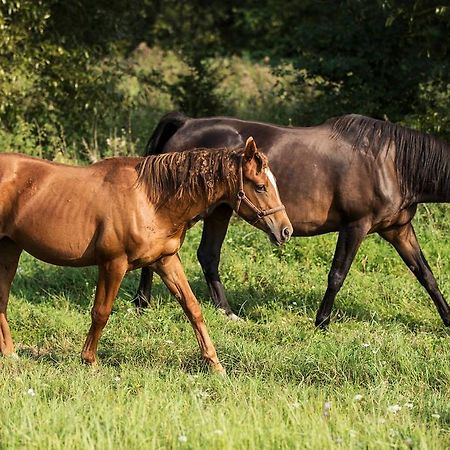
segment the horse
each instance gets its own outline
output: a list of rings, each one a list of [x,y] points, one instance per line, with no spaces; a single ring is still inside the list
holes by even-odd
[[[325,328],[329,325],[334,300],[344,281],[361,242],[370,233],[377,233],[394,247],[407,266],[430,295],[445,325],[450,326],[450,309],[439,288],[418,242],[412,223],[418,204],[424,202],[450,202],[450,148],[447,144],[427,134],[384,121],[358,115],[347,115],[331,119],[317,126],[307,127],[287,127],[226,117],[189,118],[180,113],[169,113],[160,120],[146,147],[146,154],[155,154],[199,146],[237,146],[250,135],[265,143],[261,150],[269,159],[273,173],[278,177],[278,188],[294,230],[293,236],[311,236],[338,231],[337,244],[328,277],[327,287],[316,316],[315,326]],[[201,242],[197,254],[212,297],[217,307],[231,318],[236,318],[226,298],[218,270],[221,248],[232,212],[232,208],[222,205],[205,217]],[[141,276],[141,281],[134,301],[137,307],[147,306],[150,299],[152,271],[144,267]]]
[[[145,266],[150,267],[159,274],[169,290],[178,300],[193,328],[203,356],[214,372],[224,372],[204,323],[200,307],[187,281],[178,253],[184,239],[187,228],[198,220],[205,210],[224,203],[235,209],[240,216],[268,234],[273,243],[280,245],[290,238],[292,228],[280,199],[274,177],[270,170],[266,157],[257,150],[254,140],[249,137],[244,148],[236,149],[199,150],[144,157],[113,158],[85,167],[63,165],[13,153],[0,155],[0,325],[0,347],[3,355],[14,355],[14,347],[7,319],[8,297],[21,252],[25,250],[38,259],[56,265],[77,267],[98,265],[98,278],[94,302],[91,312],[91,325],[80,357],[86,364],[95,364],[99,337],[109,318],[116,295],[126,272]]]

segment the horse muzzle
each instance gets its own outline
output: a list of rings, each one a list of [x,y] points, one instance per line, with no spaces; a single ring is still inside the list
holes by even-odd
[[[279,246],[289,241],[289,240],[292,235],[293,231],[292,226],[284,226],[280,230],[275,232],[271,230],[270,229],[269,238],[270,240],[274,245]]]

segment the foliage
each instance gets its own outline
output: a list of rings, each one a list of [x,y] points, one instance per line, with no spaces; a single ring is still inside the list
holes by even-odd
[[[370,0],[323,1],[295,0],[281,7],[274,0],[235,2],[192,0],[186,2],[146,0],[118,1],[1,0],[0,6],[0,135],[4,147],[50,158],[62,152],[66,158],[83,159],[95,153],[100,156],[114,154],[105,142],[119,135],[128,140],[127,151],[133,152],[143,144],[160,115],[170,109],[181,109],[189,115],[229,114],[278,122],[308,125],[345,112],[357,112],[398,121],[448,136],[450,70],[448,41],[450,9],[436,1]],[[258,87],[253,98],[247,90],[248,79]],[[175,63],[168,75],[165,57]],[[150,58],[159,52],[163,57],[146,59],[150,51]]]
[[[254,37],[251,45],[266,52],[270,57],[287,60],[294,65],[295,82],[292,87],[292,92],[299,100],[297,122],[311,123],[344,113],[356,112],[381,118],[386,117],[394,121],[400,121],[410,114],[423,114],[428,104],[428,98],[421,96],[422,87],[432,88],[435,93],[450,83],[450,44],[447,38],[450,33],[450,8],[443,6],[442,2],[417,0],[408,2],[401,0],[386,0],[309,1],[301,0],[288,2],[283,8],[277,7],[278,1],[267,0],[263,6],[255,4],[249,12],[244,4],[241,8],[251,19],[251,33]],[[439,131],[438,122],[434,130]]]

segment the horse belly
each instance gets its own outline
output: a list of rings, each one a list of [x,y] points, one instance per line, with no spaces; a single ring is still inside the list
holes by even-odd
[[[335,206],[333,190],[325,183],[309,183],[298,180],[295,185],[283,186],[280,190],[280,195],[286,208],[286,212],[292,224],[294,236],[310,236],[337,230],[342,222],[342,217],[339,210]]]
[[[38,211],[33,210],[19,216],[14,226],[10,237],[26,251],[39,259],[53,264],[62,265],[82,266],[95,264],[95,247],[96,225],[87,211],[61,211],[61,208],[53,208],[49,207]]]
[[[39,233],[27,232],[27,230],[20,230],[13,235],[12,239],[26,251],[38,259],[53,264],[66,266],[87,266],[96,264],[95,254],[90,247],[90,243],[85,241],[71,238],[66,240],[63,238],[53,239],[51,233]]]

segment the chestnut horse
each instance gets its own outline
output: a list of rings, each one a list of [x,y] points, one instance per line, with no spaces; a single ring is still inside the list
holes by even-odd
[[[203,356],[215,372],[223,371],[204,323],[199,305],[187,281],[178,254],[188,226],[197,220],[206,209],[222,203],[234,207],[239,215],[270,235],[273,243],[280,244],[289,238],[292,228],[280,200],[275,182],[267,164],[267,158],[257,150],[251,137],[243,150],[202,150],[139,158],[113,158],[83,168],[58,164],[17,154],[0,154],[0,347],[3,355],[13,354],[14,349],[6,314],[10,287],[16,271],[20,254],[23,249],[42,261],[63,266],[99,266],[98,279],[94,303],[91,313],[92,321],[81,355],[84,363],[95,363],[98,341],[111,313],[113,303],[125,272],[148,265],[159,274],[170,291],[178,300],[192,325]]]
[[[294,236],[310,236],[331,232],[339,232],[334,258],[328,276],[328,285],[316,317],[316,325],[324,328],[328,325],[334,300],[343,283],[360,244],[367,234],[376,232],[393,245],[405,263],[429,293],[445,325],[450,325],[450,309],[438,287],[436,281],[419,245],[411,222],[416,212],[417,204],[423,202],[450,202],[450,147],[429,135],[390,123],[356,115],[343,116],[314,127],[286,127],[225,117],[189,118],[179,113],[170,113],[161,120],[147,144],[146,154],[153,154],[200,146],[239,146],[250,134],[265,145],[260,149],[268,156],[273,172],[278,178],[278,188],[294,229]],[[235,317],[227,301],[218,271],[221,247],[233,209],[224,205],[215,209],[205,220],[198,257],[215,304],[231,317]],[[152,270],[144,267],[135,303],[139,306],[147,305],[150,296]]]

